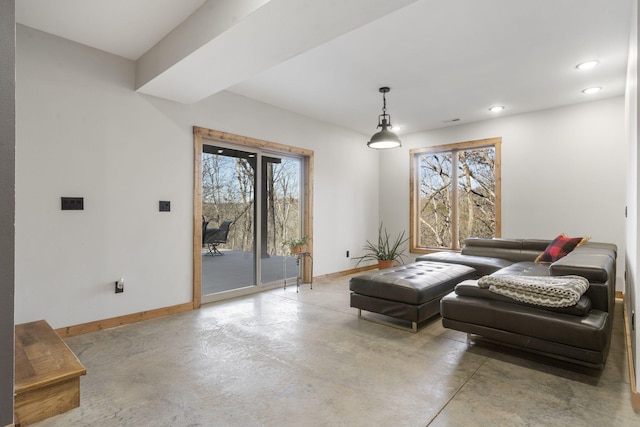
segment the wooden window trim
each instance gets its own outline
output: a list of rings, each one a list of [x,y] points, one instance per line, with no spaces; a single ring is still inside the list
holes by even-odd
[[[202,303],[202,259],[200,255],[201,251],[202,233],[201,221],[202,203],[202,155],[204,140],[224,142],[284,154],[290,154],[300,157],[303,163],[303,192],[304,202],[302,216],[302,231],[303,235],[309,236],[309,251],[313,253],[313,174],[314,152],[310,150],[277,143],[200,127],[193,126],[194,140],[194,184],[193,253],[193,308],[199,308]],[[302,275],[303,280],[307,282],[311,281],[311,275],[310,260],[303,256]]]

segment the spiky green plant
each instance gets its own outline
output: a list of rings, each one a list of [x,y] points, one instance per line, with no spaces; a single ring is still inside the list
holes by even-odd
[[[363,261],[370,260],[389,260],[398,261],[404,263],[404,248],[400,248],[404,243],[408,241],[408,237],[405,238],[405,232],[403,231],[392,239],[383,224],[381,223],[379,227],[378,238],[377,244],[367,240],[363,247],[365,254],[359,258],[358,265]]]

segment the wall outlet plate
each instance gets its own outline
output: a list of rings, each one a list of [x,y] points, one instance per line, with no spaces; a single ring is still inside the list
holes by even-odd
[[[170,201],[159,201],[159,211],[162,212],[170,212],[171,208],[170,205]]]
[[[61,197],[61,210],[84,210],[83,197]]]
[[[115,282],[115,293],[123,293],[124,291],[124,282],[119,280]]]

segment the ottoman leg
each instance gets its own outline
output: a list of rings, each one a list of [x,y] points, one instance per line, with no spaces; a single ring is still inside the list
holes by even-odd
[[[410,322],[412,327],[405,327],[392,322],[381,319],[365,316],[362,315],[362,309],[358,309],[358,318],[379,324],[392,327],[398,329],[415,333],[417,333],[418,326],[418,322]],[[401,318],[397,320],[402,320]]]

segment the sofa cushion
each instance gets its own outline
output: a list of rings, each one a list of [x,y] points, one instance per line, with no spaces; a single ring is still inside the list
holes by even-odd
[[[475,280],[467,280],[457,285],[454,289],[457,295],[473,297],[518,304],[543,310],[569,314],[577,316],[584,316],[590,311],[592,306],[591,301],[586,295],[582,295],[577,304],[567,307],[544,307],[523,302],[492,292],[487,288],[480,288]]]
[[[549,268],[549,264],[544,264],[532,262],[519,262],[510,265],[495,272],[491,275],[516,275],[539,276],[545,276],[550,275]]]
[[[466,265],[475,269],[478,277],[491,274],[505,267],[510,266],[514,262],[503,259],[483,256],[464,255],[457,252],[444,251],[423,255],[417,258],[416,261],[421,261],[442,262],[446,263]]]
[[[586,316],[578,316],[541,309],[513,303],[458,295],[455,291],[441,299],[441,314],[443,319],[483,326],[512,333],[570,346],[591,350],[602,351],[608,348],[611,328],[609,313],[593,309],[588,312]]]
[[[351,278],[349,284],[350,290],[359,294],[382,299],[418,305],[440,298],[453,290],[454,286],[461,281],[475,277],[475,270],[469,266],[422,261],[418,261],[413,263],[391,268],[367,273]]]
[[[547,247],[542,254],[539,255],[535,260],[535,262],[554,262],[567,255],[577,247],[586,242],[590,237],[585,237],[571,238],[563,234],[556,237]]]

